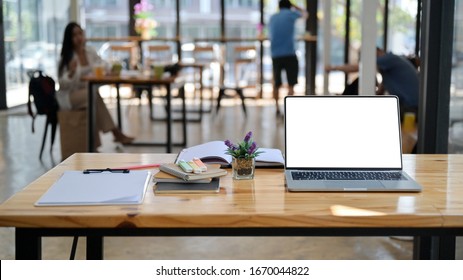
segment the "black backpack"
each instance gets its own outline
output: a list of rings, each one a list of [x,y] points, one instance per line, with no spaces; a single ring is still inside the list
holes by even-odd
[[[36,115],[46,115],[53,123],[57,118],[57,112],[59,108],[56,98],[55,85],[54,80],[50,77],[45,75],[39,70],[35,70],[28,73],[30,77],[29,89],[28,106],[28,111],[33,120],[32,123],[32,132],[34,132],[34,123]],[[32,104],[31,97],[33,97],[33,101],[36,109],[35,115],[32,110]]]

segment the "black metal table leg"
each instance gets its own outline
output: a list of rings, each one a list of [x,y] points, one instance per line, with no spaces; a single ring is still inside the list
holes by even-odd
[[[122,132],[122,123],[121,112],[120,95],[120,85],[118,82],[116,85],[116,91],[117,109],[117,114],[118,127]]]
[[[455,260],[456,252],[455,254],[456,242],[456,236],[442,236],[438,237],[438,254],[437,258],[441,260]]]
[[[185,87],[183,84],[179,89],[182,101],[182,125],[183,139],[183,143],[182,141],[183,146],[186,146],[187,142],[187,129],[186,104]]]
[[[167,97],[166,95],[167,103],[166,107],[167,109],[167,115],[166,119],[167,123],[167,153],[171,153],[172,151],[172,117],[171,98],[171,86],[170,84],[166,84]]]
[[[429,236],[415,236],[413,242],[414,242],[413,247],[413,259],[418,260],[427,260],[431,259],[431,237]]]
[[[15,246],[16,250],[15,255],[16,260],[40,260],[42,257],[41,250],[42,252],[42,247],[41,236],[36,230],[32,229],[16,228],[15,233]]]
[[[87,260],[102,260],[104,255],[103,242],[103,236],[87,236],[87,245],[86,252],[87,252],[86,256]]]
[[[87,107],[88,113],[88,125],[87,123],[88,131],[87,135],[88,139],[87,143],[88,147],[87,150],[90,152],[95,152],[95,137],[94,133],[95,119],[95,113],[94,96],[92,92],[93,87],[93,83],[89,81],[88,86],[88,109]]]

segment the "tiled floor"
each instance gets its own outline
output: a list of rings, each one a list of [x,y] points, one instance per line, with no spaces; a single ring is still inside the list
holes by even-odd
[[[412,242],[386,237],[220,237],[141,237],[131,238],[114,237],[105,239],[105,259],[112,259],[412,259]],[[38,158],[45,117],[39,117],[36,121],[36,134],[31,134],[31,121],[24,106],[16,109],[0,112],[0,202],[4,201],[51,168],[60,161],[60,148],[59,133],[51,156],[47,147],[41,163]],[[260,146],[284,149],[283,120],[275,116],[274,104],[269,100],[247,100],[248,115],[245,119],[238,101],[232,99],[223,101],[224,106],[218,115],[206,113],[202,123],[188,123],[188,146],[212,140],[239,139],[249,130],[253,131]],[[165,132],[164,123],[150,121],[148,117],[148,109],[146,105],[136,106],[137,100],[126,101],[123,110],[123,126],[128,134],[133,135],[142,140],[162,140]],[[43,238],[43,259],[69,259],[72,238]],[[0,259],[14,259],[14,230],[10,228],[0,228]],[[140,147],[123,147],[113,144],[111,135],[104,135],[101,152],[164,152],[164,148]],[[85,243],[80,240],[76,257],[80,259],[85,257]],[[458,240],[458,258],[463,259],[462,241]],[[174,138],[180,134],[180,124],[174,124]],[[156,106],[156,114],[162,114],[162,107]],[[109,106],[114,113],[114,103],[109,99]],[[173,151],[178,153],[178,147]]]

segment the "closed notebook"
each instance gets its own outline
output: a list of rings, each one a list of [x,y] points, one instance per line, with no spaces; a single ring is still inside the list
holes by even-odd
[[[153,177],[153,182],[160,183],[180,183],[189,184],[194,182],[195,183],[210,183],[212,179],[213,178],[206,178],[193,181],[186,181],[182,179],[168,173],[162,171],[158,171]]]
[[[220,189],[219,183],[221,179],[217,178],[213,178],[210,183],[190,183],[186,184],[184,183],[171,183],[165,182],[161,183],[157,183],[155,189],[155,193],[159,194],[178,193],[218,193]]]
[[[168,173],[186,181],[193,181],[208,178],[213,178],[223,176],[227,174],[227,171],[223,169],[217,168],[211,167],[213,166],[208,166],[208,170],[199,174],[191,173],[184,172],[177,164],[173,163],[168,163],[170,164],[165,164],[161,165],[159,169],[164,172]]]

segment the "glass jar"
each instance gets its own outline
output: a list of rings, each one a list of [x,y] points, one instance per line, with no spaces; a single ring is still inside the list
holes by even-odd
[[[255,159],[253,158],[233,158],[232,163],[232,171],[233,179],[238,180],[245,180],[252,179],[254,178],[255,168]]]

